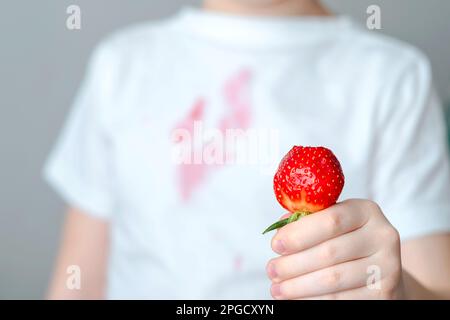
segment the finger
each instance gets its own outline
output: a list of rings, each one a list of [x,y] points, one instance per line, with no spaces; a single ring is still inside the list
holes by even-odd
[[[294,278],[277,283],[272,284],[271,293],[275,299],[294,299],[313,296],[319,296],[357,288],[364,286],[368,278],[367,269],[371,262],[375,260],[370,257],[347,262],[323,269]]]
[[[304,250],[325,241],[346,233],[357,229],[363,226],[369,220],[369,213],[358,200],[349,200],[335,205],[319,212],[306,216],[295,222],[289,224],[280,229],[274,236],[272,240],[272,249],[279,254],[289,254]]]
[[[290,255],[286,255],[270,260],[267,266],[267,272],[270,279],[275,282],[279,282],[303,275],[318,270],[345,262],[368,257],[376,252],[376,244],[367,229],[361,228],[354,231],[324,242],[316,246]]]
[[[368,286],[358,288],[329,294],[318,296],[301,298],[295,300],[373,300],[384,299],[383,293],[380,289],[375,287],[370,289]]]

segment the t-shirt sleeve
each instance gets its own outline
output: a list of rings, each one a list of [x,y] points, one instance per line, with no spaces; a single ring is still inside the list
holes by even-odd
[[[450,232],[450,176],[448,150],[443,112],[440,102],[432,84],[431,69],[427,59],[421,55],[406,61],[398,71],[394,82],[389,84],[385,92],[387,97],[381,105],[377,125],[377,134],[374,158],[373,195],[374,199],[381,207],[386,216],[399,232],[402,240],[440,232]]]
[[[108,91],[106,87],[111,80],[110,67],[105,66],[109,60],[108,53],[104,50],[97,48],[92,56],[88,65],[87,71],[63,130],[44,168],[44,175],[49,184],[61,195],[67,204],[78,208],[93,216],[100,218],[108,218],[112,211],[113,200],[112,196],[110,142],[104,128],[103,111],[108,103]]]

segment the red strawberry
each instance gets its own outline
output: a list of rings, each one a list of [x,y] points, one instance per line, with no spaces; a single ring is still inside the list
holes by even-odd
[[[266,229],[264,233],[281,227],[291,222],[298,220],[298,218],[324,209],[336,203],[344,185],[344,176],[339,162],[331,150],[324,147],[310,147],[294,146],[282,160],[274,177],[274,192],[279,203],[287,210],[292,213],[290,217],[277,222]]]

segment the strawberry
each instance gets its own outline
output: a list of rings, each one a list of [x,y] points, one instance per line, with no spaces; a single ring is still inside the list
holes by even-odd
[[[292,214],[289,217],[273,224],[264,231],[263,234],[269,231],[279,228],[304,216],[324,209],[336,203],[344,185],[344,177],[340,163],[332,151],[324,147],[310,147],[294,146],[286,155],[282,160],[274,177],[274,190],[276,198],[281,205]]]

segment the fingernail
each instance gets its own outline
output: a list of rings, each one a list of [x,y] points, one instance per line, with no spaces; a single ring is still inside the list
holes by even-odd
[[[281,296],[281,288],[279,284],[273,284],[271,288],[271,293],[274,298],[282,297]]]
[[[282,241],[280,240],[276,240],[274,244],[274,251],[280,254],[281,254],[285,251],[285,247]]]
[[[267,272],[269,276],[270,279],[273,279],[277,277],[277,275],[274,264],[273,263],[269,263],[268,267],[267,268]]]

